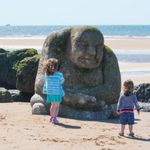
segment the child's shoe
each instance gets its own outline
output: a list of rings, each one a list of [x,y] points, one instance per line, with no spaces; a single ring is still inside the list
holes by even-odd
[[[55,122],[56,124],[59,123],[59,122],[55,116]]]
[[[124,133],[120,132],[119,131],[119,136],[124,136]]]
[[[134,133],[132,132],[128,134],[130,135],[128,136],[134,137]]]
[[[59,122],[58,121],[56,117],[52,117],[51,119],[51,123],[55,124]]]
[[[50,120],[50,122],[52,122],[52,118],[54,117],[51,117]]]
[[[54,125],[55,121],[55,117],[52,117],[51,119],[51,123],[53,123]]]

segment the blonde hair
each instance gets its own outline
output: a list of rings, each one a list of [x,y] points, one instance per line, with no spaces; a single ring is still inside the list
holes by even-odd
[[[46,60],[43,65],[43,71],[46,72],[47,75],[51,75],[56,71],[58,70],[58,60],[55,58],[50,58]]]
[[[124,81],[123,85],[123,89],[124,93],[129,92],[133,92],[134,88],[134,84],[132,80],[128,80]]]

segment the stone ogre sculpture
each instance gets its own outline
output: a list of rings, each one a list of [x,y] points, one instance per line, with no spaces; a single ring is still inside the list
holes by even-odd
[[[104,38],[101,32],[95,27],[83,26],[84,27],[70,28],[66,29],[52,33],[47,37],[44,43],[40,60],[37,74],[35,84],[35,93],[31,99],[32,113],[35,114],[44,114],[48,112],[46,101],[46,96],[42,94],[41,86],[42,84],[44,75],[42,70],[43,62],[47,59],[51,57],[56,57],[59,61],[60,67],[60,71],[63,72],[65,79],[64,86],[65,94],[61,108],[60,115],[68,117],[86,119],[91,119],[98,115],[99,112],[106,110],[110,110],[111,105],[117,102],[118,97],[120,92],[120,86],[121,82],[120,75],[117,58],[111,49],[104,45]]]

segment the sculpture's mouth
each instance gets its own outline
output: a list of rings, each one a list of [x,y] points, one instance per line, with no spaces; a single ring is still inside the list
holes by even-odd
[[[80,56],[78,60],[82,63],[95,63],[96,59],[95,61],[95,57],[91,56],[81,56],[81,58]]]

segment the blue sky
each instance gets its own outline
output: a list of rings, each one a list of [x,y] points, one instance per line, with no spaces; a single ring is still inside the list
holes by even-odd
[[[10,24],[15,25],[110,25],[115,24],[113,25],[126,24],[137,24],[141,25],[146,24],[150,25],[150,0],[0,0],[0,25]]]

